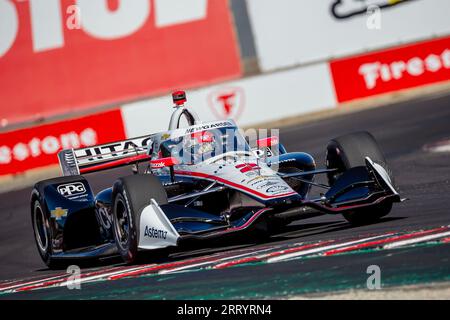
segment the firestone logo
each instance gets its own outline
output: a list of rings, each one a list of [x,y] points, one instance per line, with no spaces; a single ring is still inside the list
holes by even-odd
[[[446,49],[440,54],[430,54],[424,59],[418,57],[414,57],[406,61],[399,60],[389,63],[374,62],[361,65],[359,69],[359,73],[364,79],[367,90],[374,89],[380,81],[385,82],[400,80],[406,76],[418,77],[426,73],[435,73],[440,71],[443,69],[450,69],[450,50]]]
[[[209,96],[209,104],[215,117],[220,120],[225,119],[231,119],[238,120],[242,113],[244,108],[245,100],[244,89],[237,87],[233,87],[229,88],[223,88],[219,90],[212,92]]]
[[[64,133],[58,136],[47,136],[42,139],[36,137],[28,141],[18,142],[12,147],[6,146],[4,145],[0,147],[0,164],[9,164],[13,161],[24,161],[30,158],[36,158],[42,155],[50,155],[55,154],[62,149],[79,148],[82,146],[91,146],[96,145],[98,140],[97,133],[93,128],[87,128],[79,133],[73,132]]]

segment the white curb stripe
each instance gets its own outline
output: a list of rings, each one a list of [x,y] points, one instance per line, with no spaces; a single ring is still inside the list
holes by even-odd
[[[183,270],[210,264],[215,264],[220,263],[224,261],[230,260],[247,256],[256,255],[257,253],[266,252],[274,249],[272,248],[266,248],[268,249],[259,250],[238,255],[226,257],[211,261],[208,261],[200,263],[189,265],[171,269],[167,269],[159,271],[158,274],[166,274],[174,272],[182,271]]]
[[[383,246],[384,249],[396,248],[397,247],[408,245],[417,243],[436,239],[448,236],[450,235],[450,231],[447,232],[435,234],[430,235],[417,238],[411,239],[395,242],[394,243]]]
[[[135,267],[131,268],[128,268],[124,270],[114,271],[108,273],[104,273],[97,275],[79,279],[80,280],[69,280],[65,282],[59,284],[56,286],[63,287],[69,285],[73,285],[80,284],[93,281],[99,279],[108,277],[116,275],[127,272],[130,272],[149,267],[150,265],[146,265],[144,266]]]
[[[378,236],[366,238],[349,242],[341,243],[339,244],[326,246],[307,250],[305,251],[296,252],[283,255],[276,257],[270,258],[266,261],[269,263],[273,263],[302,256],[307,255],[338,248],[347,246],[372,240],[389,236],[396,234],[394,233],[388,233],[390,234],[386,234]]]
[[[13,289],[35,285],[53,280],[57,280],[57,279],[61,278],[61,279],[67,276],[67,274],[62,274],[64,275],[60,275],[42,279],[37,280],[29,282],[21,283],[16,283],[18,282],[11,283],[11,285],[7,287],[0,288],[0,292],[7,291]]]

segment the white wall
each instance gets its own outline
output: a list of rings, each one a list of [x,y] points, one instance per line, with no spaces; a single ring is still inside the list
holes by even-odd
[[[327,63],[323,63],[295,69],[256,76],[187,92],[188,104],[200,117],[201,121],[209,121],[232,118],[241,126],[250,126],[254,124],[285,118],[291,116],[332,108],[336,105],[336,101]],[[167,130],[170,117],[173,111],[171,97],[167,96],[129,104],[123,106],[122,110],[127,136],[129,137]],[[233,107],[229,117],[223,112],[223,104],[213,103],[220,94],[234,93],[235,97],[231,101]]]
[[[331,14],[332,4],[338,0],[247,0],[249,14],[261,68],[265,71],[322,60],[326,60],[376,49],[415,41],[450,34],[450,0],[411,0],[398,5],[381,9],[380,14],[381,29],[367,29],[367,14],[364,13],[343,19],[338,19]],[[359,6],[364,7],[364,3],[387,4],[389,0],[341,0],[340,10],[353,10]]]

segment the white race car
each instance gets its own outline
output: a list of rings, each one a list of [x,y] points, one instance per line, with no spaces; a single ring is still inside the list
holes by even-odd
[[[304,216],[307,207],[329,214],[341,214],[351,223],[357,224],[373,222],[389,213],[393,203],[401,201],[385,159],[373,136],[366,132],[353,133],[331,140],[327,147],[327,166],[318,170],[312,156],[302,152],[287,152],[277,137],[263,138],[249,144],[232,120],[202,123],[194,112],[184,106],[186,99],[185,93],[180,91],[173,94],[176,107],[171,119],[168,131],[122,141],[82,149],[61,151],[59,156],[63,177],[38,182],[34,187],[31,199],[31,213],[37,247],[45,263],[52,268],[71,260],[102,257],[120,254],[127,263],[136,262],[143,252],[180,246],[191,241],[212,239],[247,232],[251,234],[270,234],[276,229]],[[94,195],[87,180],[81,175],[123,165],[132,165],[133,175],[118,178],[114,185]],[[308,197],[312,186],[325,190],[319,198]],[[319,174],[327,174],[329,185],[315,182],[314,177]],[[179,124],[184,116],[189,126],[181,128]]]

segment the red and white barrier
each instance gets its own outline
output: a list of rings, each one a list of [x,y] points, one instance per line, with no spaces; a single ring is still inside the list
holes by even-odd
[[[450,36],[440,39],[413,44],[348,58],[331,61],[330,67],[338,102],[343,102],[416,87],[450,80]]]
[[[187,92],[187,105],[192,107],[199,115],[202,121],[210,121],[226,119],[233,119],[241,126],[250,126],[265,122],[278,120],[292,116],[334,108],[336,102],[327,64],[323,63],[306,67],[299,68],[232,81]],[[124,105],[122,109],[127,136],[132,137],[167,130],[169,118],[173,111],[170,94],[162,97]]]
[[[61,121],[39,126],[2,133],[0,135],[0,176],[4,175],[21,173],[33,169],[53,165],[58,163],[57,153],[62,149],[86,147],[118,140],[125,140],[125,132],[120,109],[110,111],[84,117]]]

